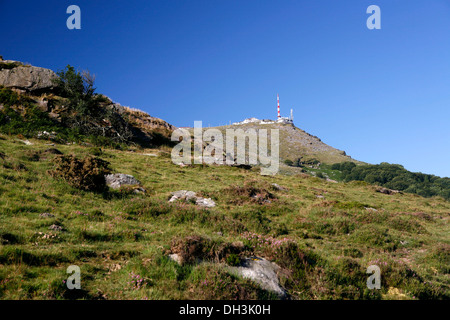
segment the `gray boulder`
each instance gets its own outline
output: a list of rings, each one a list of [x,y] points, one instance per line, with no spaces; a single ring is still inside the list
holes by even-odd
[[[183,190],[179,190],[171,193],[172,196],[169,200],[169,202],[173,202],[178,200],[182,200],[186,201],[195,200],[197,199],[196,193],[192,191]]]
[[[8,68],[2,68],[0,63],[0,85],[5,87],[17,89],[30,92],[40,90],[50,90],[55,88],[55,85],[52,80],[57,78],[57,76],[52,70],[44,68],[31,66],[19,65],[10,69]]]
[[[121,173],[117,173],[115,174],[111,174],[105,175],[105,180],[107,185],[112,188],[114,189],[118,189],[122,186],[129,185],[133,186],[134,185],[138,185],[142,184],[135,178],[131,175]]]
[[[204,198],[198,197],[196,201],[196,205],[209,208],[214,207],[216,206],[215,202],[210,198]]]
[[[207,208],[211,208],[216,206],[215,202],[210,198],[207,198],[197,197],[196,193],[192,191],[184,190],[180,190],[171,193],[171,198],[170,196],[169,202],[173,202],[181,200],[186,202],[191,201],[195,202],[196,205]]]
[[[277,274],[277,272],[280,268],[278,265],[265,259],[257,257],[250,257],[243,260],[240,266],[236,267],[229,267],[231,272],[233,272],[245,278],[249,278],[256,283],[262,288],[268,291],[274,292],[281,298],[286,298],[287,296],[286,291],[280,286]]]

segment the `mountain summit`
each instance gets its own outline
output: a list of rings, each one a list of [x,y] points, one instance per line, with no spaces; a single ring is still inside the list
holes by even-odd
[[[349,161],[357,163],[360,162],[353,159],[343,151],[332,147],[323,142],[316,136],[312,135],[301,129],[296,127],[292,121],[280,121],[267,119],[261,120],[254,118],[249,118],[231,125],[214,127],[222,131],[225,137],[226,129],[243,129],[244,131],[252,129],[256,131],[263,129],[270,131],[270,129],[279,129],[279,136],[280,140],[279,145],[280,160],[284,163],[291,163],[295,165],[317,166],[321,163],[331,164]]]

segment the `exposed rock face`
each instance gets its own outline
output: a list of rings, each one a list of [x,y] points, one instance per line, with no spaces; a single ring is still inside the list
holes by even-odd
[[[161,119],[151,116],[145,112],[132,108],[119,106],[124,109],[121,111],[127,113],[130,119],[130,122],[138,127],[142,130],[145,131],[149,129],[157,129],[171,131],[175,130],[174,126]],[[118,108],[116,103],[115,107]]]
[[[127,107],[114,102],[109,98],[105,97],[109,100],[105,103],[104,107],[113,111],[127,118],[127,122],[133,127],[133,134],[138,140],[149,143],[153,145],[159,145],[165,141],[166,143],[170,141],[170,137],[175,127],[161,119],[151,116],[147,113],[138,109]]]
[[[37,91],[46,91],[54,89],[55,86],[52,80],[57,77],[53,71],[45,68],[23,65],[17,61],[7,60],[0,62],[0,85],[10,88],[12,88],[30,92]]]
[[[285,290],[280,286],[277,274],[277,271],[281,268],[274,263],[262,258],[254,257],[243,259],[241,266],[237,267],[232,267],[230,268],[232,272],[235,272],[245,278],[248,278],[259,284],[263,289],[274,292],[281,298],[285,298],[287,295]]]

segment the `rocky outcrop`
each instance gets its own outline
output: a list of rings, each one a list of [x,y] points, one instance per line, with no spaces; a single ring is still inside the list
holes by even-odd
[[[177,128],[162,119],[151,116],[147,113],[138,109],[127,107],[114,102],[110,99],[106,97],[108,101],[105,103],[104,107],[125,117],[133,129],[133,134],[138,141],[149,143],[153,145],[158,145],[166,143],[170,143],[170,137],[173,131]]]
[[[44,68],[25,65],[19,62],[11,60],[0,61],[0,85],[6,87],[27,92],[44,91],[49,91],[55,88],[53,81],[57,76],[52,70]]]
[[[101,135],[119,142],[131,141],[145,147],[156,147],[162,145],[171,145],[171,135],[175,127],[163,120],[152,116],[145,112],[140,110],[123,106],[103,95],[99,95],[99,106],[104,114],[109,114],[109,116],[88,119],[88,124],[84,125],[82,129],[88,129],[92,135]],[[0,59],[0,87],[5,87],[13,90],[21,94],[26,94],[28,100],[35,104],[53,120],[60,123],[64,126],[72,126],[71,122],[74,118],[74,112],[67,105],[66,99],[60,95],[54,82],[58,77],[56,73],[49,69],[33,66],[17,61]],[[15,111],[19,111],[23,116],[25,107],[21,106],[13,106]],[[50,133],[40,137],[52,139]],[[5,108],[0,103],[0,111]],[[63,123],[63,118],[68,120]]]
[[[157,129],[163,129],[171,131],[175,130],[175,127],[163,120],[159,118],[153,117],[142,111],[135,109],[124,107],[126,112],[131,119],[129,120],[138,124],[140,128]]]
[[[125,113],[130,124],[135,128],[141,133],[141,139],[150,141],[154,141],[156,139],[160,139],[160,137],[166,137],[167,141],[170,141],[170,137],[172,132],[177,128],[162,119],[150,116],[149,114],[138,109],[131,108],[122,106],[115,104],[114,107],[121,113]]]

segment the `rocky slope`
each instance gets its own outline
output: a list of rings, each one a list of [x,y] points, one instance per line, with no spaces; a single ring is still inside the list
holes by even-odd
[[[4,60],[0,55],[0,88],[4,87],[13,90],[27,101],[31,101],[31,104],[38,106],[40,110],[46,113],[55,123],[62,124],[62,120],[72,116],[67,107],[67,100],[58,95],[58,88],[54,81],[58,77],[55,72],[49,69],[29,65],[18,61],[10,60]],[[131,140],[145,146],[166,144],[170,142],[170,136],[175,127],[163,120],[152,116],[143,111],[137,109],[126,107],[114,102],[108,97],[102,95],[102,101],[100,107],[115,114],[117,119],[122,119],[122,126],[128,127],[131,135]],[[114,136],[118,131],[110,121],[104,119],[100,121],[95,120],[95,125],[103,129],[99,131],[106,132],[110,136]],[[11,107],[16,111],[24,114],[26,108],[22,105],[15,105]],[[0,100],[0,110],[5,109]]]

